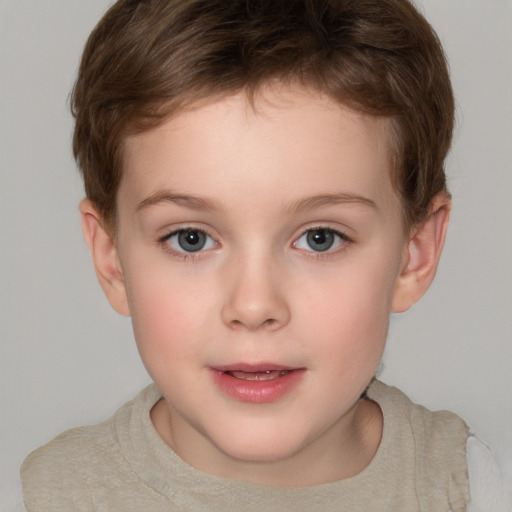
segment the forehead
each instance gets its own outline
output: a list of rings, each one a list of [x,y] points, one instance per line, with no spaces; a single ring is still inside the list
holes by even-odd
[[[278,187],[291,197],[303,195],[306,187],[313,194],[327,193],[330,186],[341,188],[343,192],[377,195],[384,190],[394,195],[391,183],[392,147],[388,120],[354,111],[315,91],[300,87],[278,86],[261,91],[251,99],[243,92],[211,101],[204,101],[181,111],[159,126],[151,130],[128,138],[125,144],[124,171],[120,189],[120,195],[129,192],[132,198],[139,201],[159,190],[168,188],[197,193],[204,189],[214,194],[229,191],[235,194],[267,187]]]

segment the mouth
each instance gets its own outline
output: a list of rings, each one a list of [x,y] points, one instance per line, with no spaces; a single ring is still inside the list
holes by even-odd
[[[284,376],[295,370],[267,370],[265,371],[250,372],[242,371],[227,371],[225,372],[227,375],[237,379],[249,381],[270,381]]]
[[[272,364],[251,365],[243,364],[239,364],[222,367],[211,368],[213,373],[214,381],[222,392],[239,401],[254,403],[267,403],[279,400],[292,391],[302,379],[305,369],[280,366]]]

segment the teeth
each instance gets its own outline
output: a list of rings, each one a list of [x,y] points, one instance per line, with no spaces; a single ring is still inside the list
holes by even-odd
[[[287,370],[266,370],[268,371],[256,372],[230,371],[226,372],[229,375],[235,378],[243,380],[254,381],[264,381],[273,380],[277,378],[282,377],[290,372]]]

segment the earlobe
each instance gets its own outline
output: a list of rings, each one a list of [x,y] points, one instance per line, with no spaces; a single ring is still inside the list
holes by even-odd
[[[405,250],[403,265],[396,284],[392,305],[392,312],[402,312],[408,309],[421,298],[428,289],[436,273],[447,232],[451,203],[450,198],[446,195],[440,194],[432,201],[427,218],[418,226],[414,230]]]
[[[120,266],[116,247],[113,238],[107,231],[103,225],[101,216],[92,202],[88,199],[84,199],[80,204],[80,210],[83,235],[91,254],[98,280],[107,298],[114,309],[119,313],[126,316],[130,315],[123,274]]]

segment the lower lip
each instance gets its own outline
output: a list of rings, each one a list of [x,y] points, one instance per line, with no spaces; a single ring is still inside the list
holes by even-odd
[[[284,375],[271,380],[246,380],[236,378],[224,372],[212,369],[213,378],[218,387],[225,393],[231,397],[241,402],[258,403],[268,403],[278,401],[290,392],[293,388],[297,386],[302,379],[305,372],[303,368],[290,371]]]

